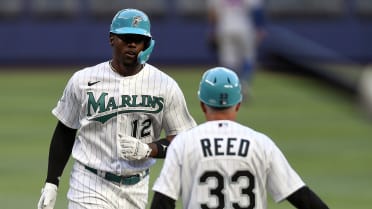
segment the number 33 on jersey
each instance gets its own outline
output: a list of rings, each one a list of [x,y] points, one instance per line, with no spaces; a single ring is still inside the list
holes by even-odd
[[[232,121],[209,121],[179,135],[174,139],[169,147],[166,159],[161,174],[154,184],[153,190],[166,195],[176,200],[182,194],[183,208],[201,208],[205,209],[212,208],[266,208],[266,187],[275,201],[279,201],[286,197],[293,187],[304,184],[298,175],[289,165],[282,153],[270,138],[261,133]],[[291,182],[282,180],[291,178]]]

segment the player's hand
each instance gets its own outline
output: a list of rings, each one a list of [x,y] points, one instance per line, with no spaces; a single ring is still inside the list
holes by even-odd
[[[46,183],[44,187],[43,187],[41,191],[41,195],[40,199],[38,203],[38,209],[53,209],[56,201],[57,195],[57,186],[54,184],[50,183]]]
[[[148,158],[152,150],[151,149],[147,144],[142,142],[138,139],[133,137],[124,135],[119,133],[118,135],[118,139],[119,153],[120,157],[127,160],[138,160]]]

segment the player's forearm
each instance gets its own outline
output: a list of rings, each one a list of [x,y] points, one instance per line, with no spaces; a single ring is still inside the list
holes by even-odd
[[[167,149],[170,143],[170,141],[175,137],[173,136],[168,136],[167,138],[163,138],[155,142],[148,144],[152,150],[150,157],[157,158],[165,158]]]
[[[59,179],[62,174],[70,156],[72,149],[76,133],[76,129],[72,129],[59,122],[58,122],[53,135],[49,150],[48,169],[46,182],[52,183],[58,186],[59,184]]]
[[[329,207],[314,193],[311,189],[306,186],[304,186],[289,196],[287,199],[292,205],[299,209],[329,209]]]

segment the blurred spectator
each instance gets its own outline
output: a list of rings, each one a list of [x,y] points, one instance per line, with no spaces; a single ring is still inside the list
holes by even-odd
[[[368,65],[362,71],[359,80],[358,87],[361,105],[367,117],[372,120],[372,65]]]
[[[210,48],[217,51],[219,63],[221,65],[235,70],[241,80],[243,92],[243,96],[246,97],[248,93],[248,86],[251,82],[252,76],[256,63],[256,50],[258,45],[262,40],[266,34],[265,29],[265,22],[263,4],[263,0],[207,0],[208,20],[209,23],[208,42]]]

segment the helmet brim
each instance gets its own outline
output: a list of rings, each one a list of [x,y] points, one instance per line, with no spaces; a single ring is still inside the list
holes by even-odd
[[[113,30],[110,30],[111,33],[118,34],[135,34],[142,35],[148,37],[152,38],[151,37],[151,34],[147,31],[143,29],[139,28],[123,27],[122,28],[118,28]]]

